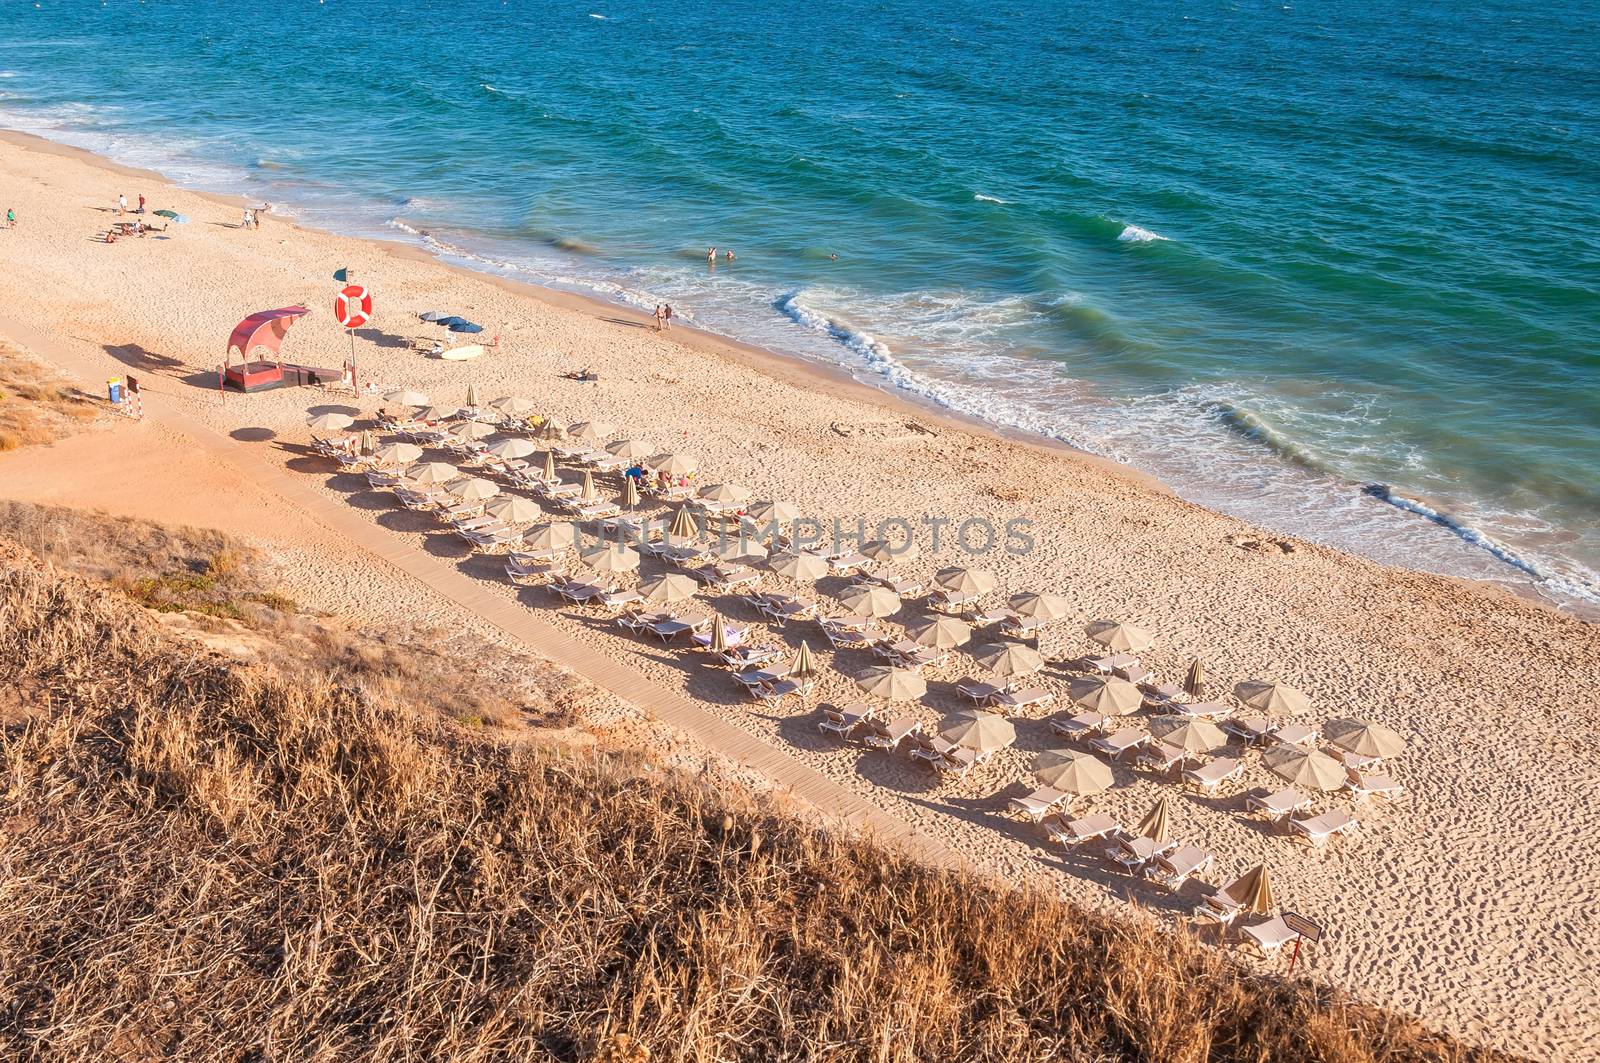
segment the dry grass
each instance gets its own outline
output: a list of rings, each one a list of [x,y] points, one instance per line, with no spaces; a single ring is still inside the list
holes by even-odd
[[[976,879],[927,869],[857,842],[819,833],[735,793],[627,761],[472,740],[362,691],[305,674],[292,682],[174,645],[143,611],[98,588],[15,558],[0,560],[0,688],[49,693],[51,711],[7,728],[0,750],[6,813],[0,840],[0,1052],[12,1059],[360,1060],[953,1060],[1462,1059],[1479,1057],[1409,1021],[1311,987],[1247,976],[1218,954],[1148,922],[1119,921]]]
[[[98,415],[100,407],[92,397],[69,385],[45,363],[18,345],[0,337],[0,452],[14,450],[26,445],[51,442],[68,434]]]

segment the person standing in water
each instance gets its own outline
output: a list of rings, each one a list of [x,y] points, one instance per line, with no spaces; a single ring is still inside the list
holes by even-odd
[[[725,253],[725,257],[727,261],[732,262],[735,258],[735,254],[731,249],[727,249]]]
[[[665,329],[670,331],[673,315],[673,311],[670,304],[663,304],[663,320]]]
[[[716,260],[717,248],[713,246],[714,247],[709,248],[707,254],[708,263],[714,265]]]
[[[654,310],[655,331],[661,332],[663,328],[664,316],[664,308],[663,304],[658,303]]]

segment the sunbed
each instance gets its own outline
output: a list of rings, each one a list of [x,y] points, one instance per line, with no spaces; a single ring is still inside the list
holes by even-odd
[[[1274,729],[1270,733],[1270,737],[1273,742],[1284,745],[1305,746],[1315,741],[1318,736],[1315,730],[1302,724],[1296,723],[1291,723]]]
[[[815,685],[811,679],[799,680],[783,679],[763,688],[751,688],[753,694],[757,699],[770,704],[775,704],[790,696],[804,698],[810,695]]]
[[[1091,711],[1087,711],[1064,720],[1052,719],[1048,722],[1051,730],[1062,737],[1078,739],[1102,733],[1112,718]]]
[[[1355,800],[1361,801],[1371,796],[1377,796],[1392,800],[1401,796],[1405,793],[1404,787],[1386,775],[1364,774],[1352,769],[1347,771],[1347,776],[1343,788],[1350,793]]]
[[[920,721],[910,716],[902,716],[886,723],[876,720],[869,721],[869,730],[864,739],[866,746],[891,752],[905,739],[920,732],[922,726]]]
[[[832,706],[824,706],[824,717],[818,724],[819,730],[843,738],[848,737],[873,717],[873,711],[869,706],[858,702],[840,709]]]
[[[1211,853],[1197,846],[1184,844],[1172,852],[1156,857],[1145,870],[1146,877],[1161,884],[1174,891],[1179,890],[1187,879],[1203,873],[1213,865],[1215,859]]]
[[[1105,856],[1131,874],[1138,874],[1154,860],[1176,849],[1178,842],[1159,842],[1143,836],[1131,838],[1124,838],[1105,850]]]
[[[1164,712],[1186,718],[1220,719],[1229,715],[1233,711],[1231,707],[1219,702],[1195,702],[1169,701],[1164,708]],[[1227,731],[1227,725],[1225,721],[1221,726]]]
[[[1010,798],[1007,805],[1008,810],[1016,812],[1036,822],[1048,814],[1069,797],[1069,793],[1041,786],[1025,796]]]
[[[1135,763],[1139,766],[1148,768],[1158,773],[1168,773],[1181,766],[1188,758],[1189,754],[1181,748],[1158,741],[1151,740],[1144,743],[1140,748]]]
[[[970,698],[977,704],[982,704],[1004,692],[1004,688],[970,678],[963,678],[955,684],[957,691]]]
[[[1095,739],[1090,744],[1093,749],[1104,753],[1113,759],[1117,759],[1130,752],[1137,750],[1150,741],[1150,736],[1142,732],[1130,729],[1125,729],[1114,734]]]
[[[1047,833],[1051,840],[1065,844],[1078,844],[1120,833],[1121,827],[1110,815],[1098,814],[1075,820],[1067,821],[1058,816],[1045,820]]]
[[[1279,952],[1283,946],[1295,940],[1298,935],[1287,924],[1279,914],[1262,923],[1241,928],[1241,932],[1254,943],[1264,955],[1271,956]]]
[[[1231,758],[1218,758],[1198,768],[1183,770],[1182,775],[1183,781],[1207,794],[1214,792],[1222,784],[1240,776],[1243,771],[1243,763],[1239,760]]]
[[[1258,811],[1264,813],[1274,820],[1281,821],[1295,813],[1303,811],[1311,806],[1312,801],[1291,786],[1267,796],[1254,795],[1247,797],[1245,805],[1247,811]]]
[[[998,709],[1015,712],[1038,706],[1046,705],[1054,700],[1054,694],[1042,688],[1035,687],[1016,692],[1002,692],[991,699],[990,704]]]
[[[1289,819],[1290,830],[1314,846],[1320,847],[1331,837],[1352,830],[1359,825],[1359,821],[1340,809],[1333,809],[1307,820]]]

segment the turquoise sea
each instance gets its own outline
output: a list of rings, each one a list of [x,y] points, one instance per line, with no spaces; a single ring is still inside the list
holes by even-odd
[[[1414,567],[1523,584],[1567,605],[1600,604],[1600,7],[1591,0],[1426,0],[1413,4],[956,0],[924,5],[853,0],[539,4],[517,0],[264,0],[7,0],[0,12],[0,124],[87,147],[201,187],[262,197],[315,226],[418,242],[452,261],[648,307],[667,299],[692,323],[797,356],[840,364],[867,380],[1009,427],[1048,434],[1155,473],[1189,498],[1276,528]],[[709,270],[709,245],[737,253]]]

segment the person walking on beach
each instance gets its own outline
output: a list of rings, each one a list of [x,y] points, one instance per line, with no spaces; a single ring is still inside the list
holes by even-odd
[[[16,229],[16,216],[14,208],[9,208],[6,215],[7,227],[11,229]]]
[[[142,194],[137,197],[138,203],[136,213],[143,215],[146,211],[146,197]]]
[[[119,193],[118,198],[118,209],[119,217],[125,216],[127,210],[128,202],[125,194]]]
[[[670,304],[663,304],[663,326],[665,330],[670,331],[673,315],[673,311]]]
[[[250,208],[245,208],[242,217],[240,225],[240,229],[252,229],[254,222],[254,213]]]
[[[655,331],[659,332],[662,331],[664,322],[664,304],[657,303],[654,311],[655,327]]]

